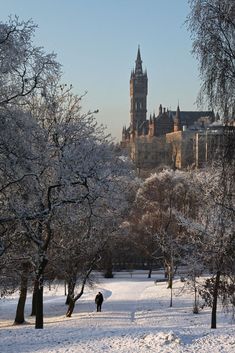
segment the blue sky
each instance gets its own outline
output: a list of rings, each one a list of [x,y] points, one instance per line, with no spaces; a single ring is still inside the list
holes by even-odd
[[[107,126],[108,131],[120,140],[122,127],[129,124],[129,81],[131,69],[134,67],[138,45],[140,45],[143,67],[147,69],[149,82],[148,107],[148,114],[157,111],[160,103],[171,110],[175,109],[179,100],[181,110],[196,110],[195,102],[200,83],[198,74],[197,63],[191,54],[191,41],[184,22],[189,11],[188,0],[24,0],[0,0],[1,10],[0,20],[4,22],[9,15],[18,15],[20,19],[27,19],[32,18],[38,26],[35,37],[35,44],[44,47],[47,52],[57,52],[58,61],[63,65],[64,82],[73,84],[75,93],[80,94],[89,91],[82,102],[83,110],[99,109],[97,120]]]

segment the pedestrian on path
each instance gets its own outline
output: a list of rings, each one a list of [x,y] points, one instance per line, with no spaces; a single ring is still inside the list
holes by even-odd
[[[100,292],[99,291],[95,298],[95,302],[97,306],[97,312],[101,312],[101,310],[102,304],[104,299],[102,293]]]

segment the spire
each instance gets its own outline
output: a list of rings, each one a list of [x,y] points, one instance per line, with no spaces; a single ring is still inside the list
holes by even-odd
[[[177,109],[174,121],[174,132],[182,130],[181,129],[181,119],[180,114],[179,101],[178,104]]]
[[[180,114],[179,101],[178,104],[176,114],[176,120],[177,118],[180,122]]]
[[[140,52],[140,46],[138,46],[137,58],[135,62],[136,62],[135,70],[135,74],[138,75],[142,75],[143,73],[142,66],[142,62]]]

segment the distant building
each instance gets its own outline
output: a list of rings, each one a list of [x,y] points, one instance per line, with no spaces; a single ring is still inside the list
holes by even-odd
[[[130,82],[130,125],[127,127],[123,127],[121,146],[126,149],[137,168],[144,169],[151,169],[162,165],[166,165],[181,169],[192,165],[198,167],[205,161],[212,156],[210,149],[214,141],[218,141],[219,137],[215,139],[216,132],[212,133],[208,129],[219,117],[214,115],[214,111],[180,111],[179,103],[175,111],[169,111],[160,104],[158,114],[152,113],[147,119],[147,105],[148,83],[147,72],[142,70],[142,62],[139,47],[135,64],[135,69],[131,71]],[[221,130],[218,134],[220,136]]]

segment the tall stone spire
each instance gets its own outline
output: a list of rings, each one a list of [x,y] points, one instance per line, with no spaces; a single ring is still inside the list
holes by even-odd
[[[142,63],[140,51],[140,46],[138,46],[137,58],[135,62],[136,63],[135,68],[135,74],[138,76],[143,74],[142,65]]]
[[[142,62],[140,52],[140,48],[138,47],[136,63],[134,71],[132,71],[130,81],[130,113],[131,121],[130,128],[133,133],[137,136],[143,131],[141,127],[145,125],[144,122],[146,122],[147,104],[147,95],[148,87],[147,89],[148,83],[147,72],[143,73],[142,66]]]
[[[183,130],[182,129],[181,122],[180,112],[179,103],[178,104],[176,114],[174,120],[174,132],[179,131]]]

